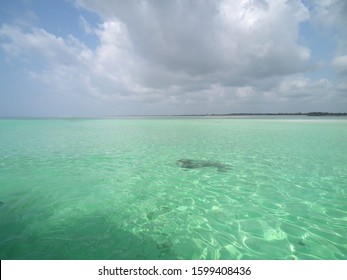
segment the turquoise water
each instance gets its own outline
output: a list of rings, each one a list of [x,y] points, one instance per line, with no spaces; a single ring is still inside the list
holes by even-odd
[[[347,259],[347,118],[206,118],[165,118],[0,120],[0,259]],[[185,168],[175,162],[181,158],[199,164]]]

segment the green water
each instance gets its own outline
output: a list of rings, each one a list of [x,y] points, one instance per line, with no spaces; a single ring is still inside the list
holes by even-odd
[[[0,259],[347,259],[347,118],[299,118],[151,118],[105,119],[0,120]],[[198,168],[183,168],[175,163],[180,159],[191,159],[212,164]],[[227,170],[220,170],[212,165],[216,164],[232,166]]]

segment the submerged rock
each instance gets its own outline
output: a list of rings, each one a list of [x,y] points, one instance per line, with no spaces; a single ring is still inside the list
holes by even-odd
[[[4,204],[4,202],[2,201],[0,201],[0,206],[1,208]]]
[[[176,164],[185,169],[193,169],[209,167],[215,168],[220,172],[226,172],[230,170],[231,169],[231,165],[218,162],[214,161],[204,160],[184,159],[180,159],[176,161]]]

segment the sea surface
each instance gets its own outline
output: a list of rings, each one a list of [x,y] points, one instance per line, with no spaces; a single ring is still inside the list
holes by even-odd
[[[347,259],[347,119],[343,117],[302,117],[224,117],[159,117],[96,119],[0,119],[0,259],[256,259],[300,259]]]

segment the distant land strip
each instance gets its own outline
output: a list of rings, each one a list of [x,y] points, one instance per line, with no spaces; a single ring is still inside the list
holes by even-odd
[[[212,114],[189,114],[171,115],[174,116],[347,116],[347,112],[342,113],[324,112],[312,112],[304,113],[299,112],[295,113],[236,113],[216,114],[212,113]]]
[[[288,113],[283,113],[227,113],[223,114],[219,113],[194,114],[143,114],[121,115],[99,116],[38,116],[15,116],[17,117],[9,116],[0,116],[0,119],[80,119],[111,118],[134,117],[201,117],[236,116],[304,116],[315,117],[328,116],[347,117],[347,112],[340,112],[336,113],[332,112],[304,112]]]

